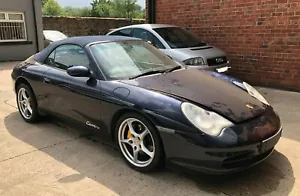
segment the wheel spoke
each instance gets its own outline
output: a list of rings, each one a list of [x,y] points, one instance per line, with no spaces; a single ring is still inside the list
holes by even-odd
[[[129,128],[130,133],[134,136],[138,136],[138,135],[135,131],[132,125],[132,121],[128,121],[127,124]]]
[[[26,105],[25,104],[21,104],[20,107],[20,111],[23,112],[25,111]]]
[[[136,164],[138,161],[138,152],[140,151],[136,150],[133,150],[133,160]]]
[[[22,108],[26,108],[26,100],[22,100],[24,101],[20,101],[20,105]]]
[[[32,109],[30,105],[29,106],[28,104],[27,109],[30,113],[29,115],[33,114],[32,113]]]
[[[24,89],[22,92],[22,96],[24,100],[27,100],[28,98],[26,94],[26,91]]]
[[[141,150],[150,157],[153,158],[154,156],[154,152],[149,151],[145,146],[144,144],[140,145],[142,146]]]
[[[148,134],[150,134],[150,131],[147,129],[146,129],[140,134],[139,135],[142,141],[143,139],[144,141],[145,136]]]
[[[130,145],[131,146],[132,146],[132,142],[133,143],[131,139],[125,139],[121,140],[121,143],[125,143]]]

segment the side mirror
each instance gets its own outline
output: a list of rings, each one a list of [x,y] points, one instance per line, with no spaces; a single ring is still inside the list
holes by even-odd
[[[87,67],[83,66],[74,66],[72,67],[71,67],[67,69],[67,73],[71,76],[76,77],[90,77],[91,73],[89,69]]]

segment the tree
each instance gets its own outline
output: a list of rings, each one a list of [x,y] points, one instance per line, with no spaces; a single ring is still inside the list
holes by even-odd
[[[141,8],[136,2],[136,0],[114,0],[113,3],[114,7],[113,11],[114,10],[112,17],[133,18],[136,18],[143,17],[143,12]]]
[[[87,17],[91,16],[91,9],[87,7],[83,8],[82,8],[78,10],[78,12],[79,16],[83,17]]]
[[[133,18],[135,13],[137,10],[138,8],[140,11],[140,6],[135,3],[138,1],[134,0],[125,0],[125,5],[126,17],[129,18]]]
[[[43,15],[48,16],[61,16],[65,14],[63,9],[60,6],[55,0],[47,0],[47,1],[43,7],[42,9]]]
[[[145,10],[142,10],[141,6],[135,3],[135,4],[131,6],[133,7],[129,7],[129,11],[127,13],[127,17],[130,18],[145,18]]]
[[[145,8],[143,9],[142,10],[138,15],[137,18],[141,18],[141,19],[146,17],[146,9]]]
[[[98,17],[109,17],[110,15],[111,10],[112,12],[112,5],[110,1],[108,0],[93,0],[93,2],[91,2],[92,9],[91,12],[91,16]]]
[[[94,1],[90,3],[92,7],[91,12],[91,16],[96,16],[97,15],[96,10],[97,5],[99,4],[99,0],[92,0]]]
[[[113,12],[113,4],[110,3],[112,2],[106,1],[108,2],[98,4],[95,9],[96,13],[95,16],[100,17],[111,17]]]
[[[145,10],[142,10],[141,6],[138,5],[136,0],[93,0],[91,3],[91,7],[76,8],[69,6],[62,8],[60,6],[55,0],[41,0],[43,5],[43,15],[50,16],[63,16],[86,17],[90,17],[88,16],[97,17],[106,17],[129,18],[145,18]]]
[[[41,0],[42,4],[42,7],[45,5],[48,0]]]
[[[78,8],[74,8],[70,6],[66,6],[68,7],[64,7],[64,11],[66,16],[84,17],[89,17],[91,14],[91,9],[88,7]]]

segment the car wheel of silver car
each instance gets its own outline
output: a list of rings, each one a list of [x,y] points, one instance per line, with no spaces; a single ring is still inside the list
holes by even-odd
[[[32,123],[38,120],[39,114],[38,112],[36,99],[33,92],[29,86],[25,84],[20,84],[17,88],[17,103],[19,111],[23,119],[27,122]]]
[[[129,113],[122,116],[117,123],[116,134],[115,134],[118,145],[122,155],[126,162],[134,169],[138,171],[144,172],[148,172],[158,167],[163,159],[162,158],[162,146],[160,138],[156,129],[147,119],[140,115],[133,113]]]

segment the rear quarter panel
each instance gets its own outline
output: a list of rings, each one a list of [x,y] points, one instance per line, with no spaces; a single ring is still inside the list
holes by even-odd
[[[46,66],[34,61],[35,60],[29,59],[16,66],[13,70],[12,74],[12,78],[14,79],[16,83],[15,86],[15,90],[17,90],[16,88],[18,84],[22,81],[22,83],[25,79],[32,89],[36,97],[39,108],[40,109],[44,109],[47,104],[46,98],[47,96],[47,88],[43,81],[46,72],[49,68]]]

